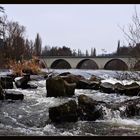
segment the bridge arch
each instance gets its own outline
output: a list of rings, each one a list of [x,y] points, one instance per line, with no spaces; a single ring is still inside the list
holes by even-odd
[[[119,59],[112,59],[110,60],[105,64],[104,69],[109,70],[128,70],[128,66],[123,60]]]
[[[50,68],[55,69],[70,69],[71,67],[71,66],[66,60],[62,59],[58,59],[56,60],[52,62],[54,63],[52,63]]]
[[[79,69],[99,69],[99,68],[97,64],[94,60],[90,59],[85,59],[81,60],[77,65],[76,68]]]
[[[139,60],[135,63],[134,68],[134,70],[140,71],[140,60]]]

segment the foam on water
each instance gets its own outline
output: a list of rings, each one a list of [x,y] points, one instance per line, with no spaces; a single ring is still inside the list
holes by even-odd
[[[9,91],[16,92],[20,92],[24,94],[24,101],[15,101],[13,104],[7,101],[1,102],[0,117],[0,135],[8,133],[10,135],[37,135],[44,136],[42,135],[55,136],[69,136],[86,135],[91,136],[103,134],[102,131],[106,131],[113,125],[120,126],[116,128],[129,130],[125,126],[129,126],[133,129],[129,129],[131,130],[135,129],[134,127],[140,127],[140,118],[134,118],[128,119],[120,117],[120,111],[113,111],[103,106],[101,107],[104,111],[104,119],[95,121],[88,122],[84,121],[79,121],[75,123],[70,123],[59,126],[52,124],[48,124],[49,115],[48,111],[49,107],[52,107],[60,105],[72,99],[77,102],[77,96],[84,94],[98,101],[102,101],[110,103],[121,102],[130,99],[138,98],[137,96],[129,97],[124,95],[120,95],[112,93],[113,94],[108,94],[93,90],[89,90],[75,89],[75,96],[62,98],[48,97],[46,98],[47,91],[46,90],[46,80],[42,80],[38,81],[31,81],[28,83],[39,86],[37,89],[16,89],[18,88],[10,89],[6,89]],[[96,71],[90,70],[76,70],[72,69],[70,70],[55,70],[55,72],[59,73],[68,71],[74,74],[82,75],[89,79],[91,75],[96,75],[106,79],[101,81],[104,82],[106,81],[112,83],[120,82],[124,84],[129,84],[133,82],[132,80],[118,80],[113,76],[115,72],[111,71],[106,71],[100,70]],[[120,110],[126,109],[122,107]],[[110,127],[106,126],[110,123]],[[99,133],[98,128],[101,132]],[[99,126],[103,125],[104,127]],[[115,128],[111,128],[114,129],[115,131]]]

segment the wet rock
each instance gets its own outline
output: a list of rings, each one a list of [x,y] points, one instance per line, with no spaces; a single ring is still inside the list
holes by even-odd
[[[100,84],[100,89],[102,92],[109,93],[114,93],[115,92],[114,89],[114,85],[110,83],[106,82]]]
[[[138,115],[140,115],[140,98],[135,98],[137,99],[132,99],[117,103],[113,104],[110,106],[112,110],[119,110],[120,112],[121,117],[132,117]]]
[[[10,77],[12,80],[13,82],[16,77],[16,75],[14,74],[7,74],[7,77]]]
[[[125,94],[126,92],[125,86],[119,83],[115,83],[114,85],[114,89],[116,93]]]
[[[100,85],[100,82],[96,81],[92,81],[92,82],[88,80],[79,80],[76,87],[78,89],[91,89],[98,90]]]
[[[8,76],[4,77],[1,77],[0,79],[0,83],[3,89],[12,89],[13,87],[13,78]]]
[[[139,84],[138,84],[134,82],[135,83],[133,83],[129,85],[125,85],[125,91],[126,89],[125,95],[132,96],[137,96],[138,95],[140,91],[140,87]]]
[[[56,123],[65,122],[76,122],[78,119],[77,109],[77,105],[75,101],[74,100],[70,100],[70,101],[61,105],[57,107],[53,107],[49,108],[49,118],[50,118],[52,122],[58,122]]]
[[[28,84],[28,83],[30,80],[30,75],[24,75],[24,76],[17,80],[15,80],[15,84],[17,88],[19,88],[26,89],[30,87]]]
[[[4,92],[1,85],[0,86],[0,100],[3,100],[4,98]]]
[[[101,118],[102,117],[102,113],[101,109],[97,107],[98,103],[98,102],[89,97],[85,95],[80,95],[78,98],[78,113],[81,120],[94,121],[97,119]]]
[[[119,108],[120,112],[122,117],[131,117],[135,116],[140,115],[140,99],[135,99],[131,100],[128,100],[124,102],[122,102],[120,107]]]
[[[80,75],[75,75],[71,74],[66,76],[61,76],[62,78],[63,79],[69,83],[74,83],[78,84],[79,80],[85,80],[85,78],[84,77]]]
[[[105,80],[104,79],[94,75],[92,75],[89,80],[90,81],[94,81],[101,82],[101,80]]]
[[[74,83],[69,83],[61,78],[60,76],[55,76],[57,77],[51,77],[46,80],[47,98],[48,97],[56,97],[65,96],[63,97],[68,96],[73,96],[75,91],[76,84]]]
[[[79,75],[75,75],[69,74],[66,76],[62,76],[62,80],[63,79],[69,83],[76,83],[76,88],[79,89],[91,89],[98,90],[100,85],[100,81],[92,81],[85,79],[83,76]]]
[[[5,94],[5,99],[18,100],[23,100],[24,99],[24,95],[22,93],[18,92],[6,91]]]
[[[62,72],[64,73],[60,73],[59,76],[66,76],[72,74],[69,72]]]

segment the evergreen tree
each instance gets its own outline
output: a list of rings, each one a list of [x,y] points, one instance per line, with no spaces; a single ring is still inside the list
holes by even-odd
[[[120,40],[118,40],[117,53],[117,55],[120,55]]]
[[[89,56],[88,50],[86,50],[86,56]]]
[[[37,34],[34,45],[35,49],[35,55],[40,56],[41,55],[41,51],[42,43],[41,39],[39,35],[39,33],[37,33]]]
[[[91,48],[91,52],[90,56],[93,56],[93,48]]]
[[[93,55],[95,58],[96,54],[96,49],[94,48]]]

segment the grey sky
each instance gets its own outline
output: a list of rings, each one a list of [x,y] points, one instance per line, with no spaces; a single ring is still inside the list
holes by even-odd
[[[55,4],[38,4],[40,5],[34,4],[20,4],[16,5],[12,4],[4,4],[3,6],[7,15],[9,20],[18,21],[22,25],[26,26],[26,36],[30,39],[34,39],[37,33],[39,33],[42,39],[43,46],[47,45],[54,46],[60,46],[60,47],[64,45],[73,49],[80,49],[84,52],[87,48],[90,52],[90,47],[95,47],[98,55],[102,53],[102,49],[105,49],[108,53],[116,51],[117,47],[117,41],[121,39],[121,45],[123,45],[124,39],[122,31],[119,29],[118,25],[123,26],[123,25],[127,26],[131,21],[132,14],[134,13],[134,5],[126,4],[121,4],[123,5],[117,4],[118,5],[108,4],[99,5],[95,4]],[[138,14],[140,14],[140,5],[137,5]]]

